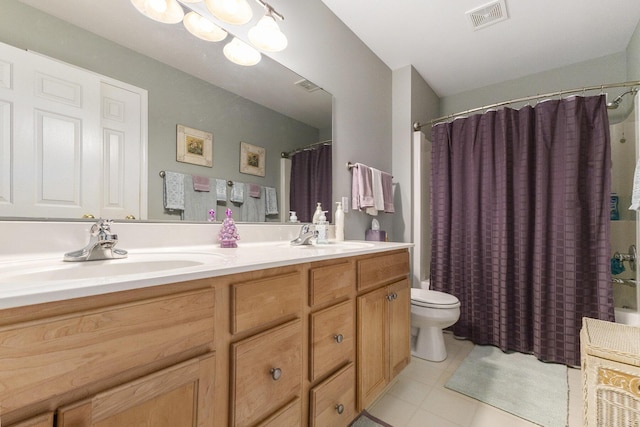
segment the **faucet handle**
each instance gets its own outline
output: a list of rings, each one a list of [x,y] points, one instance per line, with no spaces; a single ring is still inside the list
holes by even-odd
[[[110,234],[110,227],[113,221],[111,220],[105,219],[101,219],[91,227],[91,235],[96,236],[97,236],[102,233],[109,234]]]

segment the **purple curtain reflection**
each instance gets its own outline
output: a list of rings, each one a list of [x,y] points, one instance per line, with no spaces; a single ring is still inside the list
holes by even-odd
[[[290,197],[290,209],[297,212],[299,222],[311,222],[318,201],[326,212],[327,221],[331,222],[332,214],[332,145],[321,145],[316,148],[302,151],[292,155]]]
[[[609,214],[610,177],[610,140],[605,95],[547,101],[518,110],[504,109],[436,125],[432,129],[432,170],[431,174],[432,238],[431,283],[433,288],[456,295],[461,301],[461,318],[453,328],[455,335],[466,337],[478,344],[492,344],[504,350],[532,353],[541,360],[580,365],[579,334],[582,316],[614,321],[610,267]]]

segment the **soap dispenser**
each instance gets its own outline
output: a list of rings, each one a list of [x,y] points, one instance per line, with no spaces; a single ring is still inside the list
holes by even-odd
[[[336,241],[344,241],[344,213],[341,202],[336,202],[336,208],[334,217],[335,225],[335,237]]]
[[[296,216],[296,211],[290,211],[290,215],[289,222],[293,223],[297,223],[298,221],[297,214]]]
[[[316,244],[328,244],[328,225],[325,213],[328,211],[321,211],[318,222],[316,226],[317,235]]]
[[[319,203],[318,201],[316,209],[313,215],[312,222],[315,225],[317,225],[323,212],[322,209],[320,201]]]

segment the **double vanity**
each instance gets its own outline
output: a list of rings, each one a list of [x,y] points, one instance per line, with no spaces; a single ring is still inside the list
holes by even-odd
[[[375,399],[410,360],[410,297],[408,244],[351,241],[317,245],[293,246],[288,242],[297,236],[300,226],[245,224],[238,226],[241,238],[236,249],[222,249],[214,242],[220,224],[182,224],[118,223],[111,226],[119,237],[117,247],[128,251],[127,258],[101,261],[63,262],[64,253],[84,247],[89,239],[90,222],[61,223],[0,221],[0,232],[12,243],[0,253],[0,422],[2,426],[110,426],[137,425],[138,420],[147,420],[152,426],[346,426]],[[25,231],[35,238],[25,240]]]

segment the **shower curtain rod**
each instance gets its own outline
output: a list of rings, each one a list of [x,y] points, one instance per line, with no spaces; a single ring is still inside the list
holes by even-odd
[[[602,90],[610,88],[625,87],[640,86],[640,81],[628,81],[630,82],[625,82],[599,85],[567,90],[562,90],[544,94],[539,94],[531,96],[509,100],[480,107],[471,109],[464,111],[439,117],[428,122],[429,125],[433,125],[456,117],[475,112],[498,107],[516,103],[523,102],[545,98],[558,96],[589,91],[598,90]],[[418,132],[424,125],[419,122],[413,122],[413,129]]]
[[[332,140],[324,140],[326,141],[322,141],[310,144],[306,146],[293,150],[289,152],[281,152],[281,157],[284,158],[289,158],[291,154],[295,154],[314,147],[318,145],[332,145]]]

